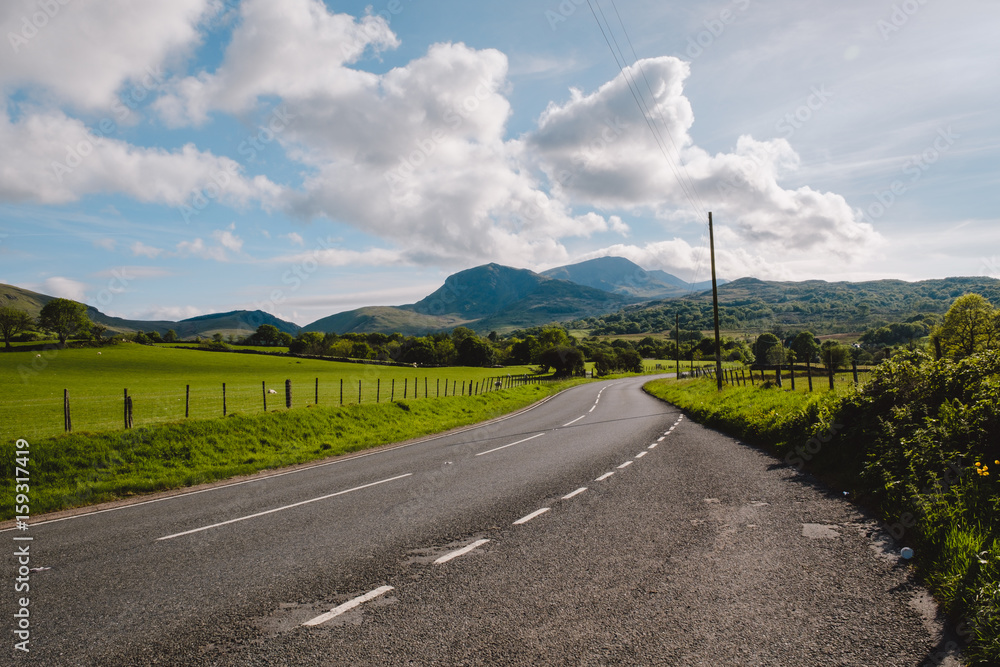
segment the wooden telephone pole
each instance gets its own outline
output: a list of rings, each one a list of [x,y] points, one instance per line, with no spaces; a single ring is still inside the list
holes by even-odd
[[[714,244],[714,237],[712,213],[709,212],[710,251],[713,303],[716,370],[717,390],[722,391],[722,364],[718,300],[718,293],[716,275],[716,268]]]

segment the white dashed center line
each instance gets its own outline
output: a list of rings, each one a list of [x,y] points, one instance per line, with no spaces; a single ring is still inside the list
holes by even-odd
[[[572,498],[586,491],[588,487],[582,487],[562,497],[562,500],[567,500]]]
[[[643,452],[638,453],[635,458],[638,459],[643,457],[648,453],[647,451],[643,451]]]
[[[178,533],[158,538],[156,541],[160,541],[167,540],[250,519],[259,517],[331,498],[367,488],[409,477],[413,473],[407,473],[398,476],[348,489],[338,492],[257,513]]]
[[[513,525],[520,525],[526,523],[550,510],[550,508],[546,507],[540,509],[513,522]]]
[[[655,449],[659,443],[660,442],[655,442],[657,443],[653,443],[649,446],[646,448],[649,450]]]
[[[612,470],[612,472],[608,472],[595,479],[594,481],[603,481],[614,475],[615,474]]]
[[[533,439],[546,434],[544,433],[541,433],[525,438],[521,440],[476,454],[475,456],[480,456],[495,452]]]
[[[624,463],[616,467],[619,469],[623,469],[631,465],[635,461],[628,461]]]
[[[315,626],[326,622],[346,612],[359,606],[365,602],[376,598],[392,590],[393,586],[382,586],[361,596],[357,597],[342,604],[328,612],[303,623],[304,626]]]
[[[489,539],[480,539],[460,549],[450,552],[434,561],[434,564],[442,564],[468,553],[490,541]]]
[[[563,425],[565,427],[569,426],[579,421],[584,418],[585,418],[586,414]]]

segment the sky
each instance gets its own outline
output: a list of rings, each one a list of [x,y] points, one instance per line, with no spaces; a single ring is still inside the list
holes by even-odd
[[[375,1],[261,0],[6,0],[0,7],[0,282],[85,302],[111,315],[136,319],[177,319],[238,309],[260,309],[301,325],[358,306],[411,304],[438,288],[453,272],[491,262],[538,271],[601,256],[621,256],[694,282],[708,278],[708,213],[713,215],[719,277],[783,280],[922,279],[982,275],[1000,277],[1000,6],[993,0],[842,0],[732,0],[666,3],[649,0]]]

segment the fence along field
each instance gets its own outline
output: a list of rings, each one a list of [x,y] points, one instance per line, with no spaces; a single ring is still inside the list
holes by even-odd
[[[531,367],[481,368],[420,368],[356,364],[277,356],[221,353],[123,344],[110,347],[0,353],[0,411],[0,436],[5,440],[56,436],[64,432],[64,391],[68,397],[73,432],[124,429],[126,418],[125,390],[132,401],[132,427],[186,419],[215,418],[223,416],[223,383],[225,387],[225,411],[226,415],[263,413],[265,398],[268,411],[286,409],[285,382],[290,379],[293,409],[317,403],[328,406],[340,405],[343,385],[343,405],[355,404],[362,403],[441,396],[495,390],[496,379],[506,386],[531,371]]]

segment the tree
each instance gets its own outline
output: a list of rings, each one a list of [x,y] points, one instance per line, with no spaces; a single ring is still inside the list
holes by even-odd
[[[299,354],[322,355],[325,350],[325,334],[318,332],[310,332],[302,331],[291,343],[289,351],[295,354]]]
[[[93,323],[91,327],[91,333],[94,339],[99,343],[103,342],[104,333],[107,333],[108,327],[102,324],[98,323]]]
[[[955,300],[945,315],[942,325],[937,329],[936,334],[942,345],[944,353],[957,359],[971,355],[988,347],[995,340],[996,313],[990,302],[980,295],[972,293],[960,297]]]
[[[790,346],[794,352],[797,360],[804,361],[815,361],[818,357],[821,345],[810,331],[803,331],[796,335]]]
[[[61,347],[65,347],[67,339],[84,331],[89,331],[91,324],[86,314],[86,305],[67,299],[57,298],[45,304],[41,311],[38,323],[41,328],[57,334]]]
[[[495,352],[493,347],[487,342],[474,335],[469,337],[464,338],[458,347],[458,364],[463,366],[486,367],[491,366],[495,364]]]
[[[171,329],[166,332],[163,339],[165,343],[174,343],[178,341],[178,336],[175,330]]]
[[[584,355],[578,348],[566,346],[555,346],[542,351],[539,356],[539,364],[547,371],[550,367],[554,368],[557,376],[567,375],[583,372],[585,367]]]
[[[768,365],[777,365],[785,362],[785,351],[780,339],[774,333],[764,333],[757,338],[753,350],[754,356],[758,363]]]
[[[825,365],[833,368],[834,372],[846,366],[848,360],[850,356],[850,349],[834,340],[827,340],[821,345],[820,352],[821,357]]]
[[[11,339],[15,336],[30,329],[33,325],[33,321],[27,312],[8,306],[0,307],[0,334],[3,338],[7,349],[11,348]]]

